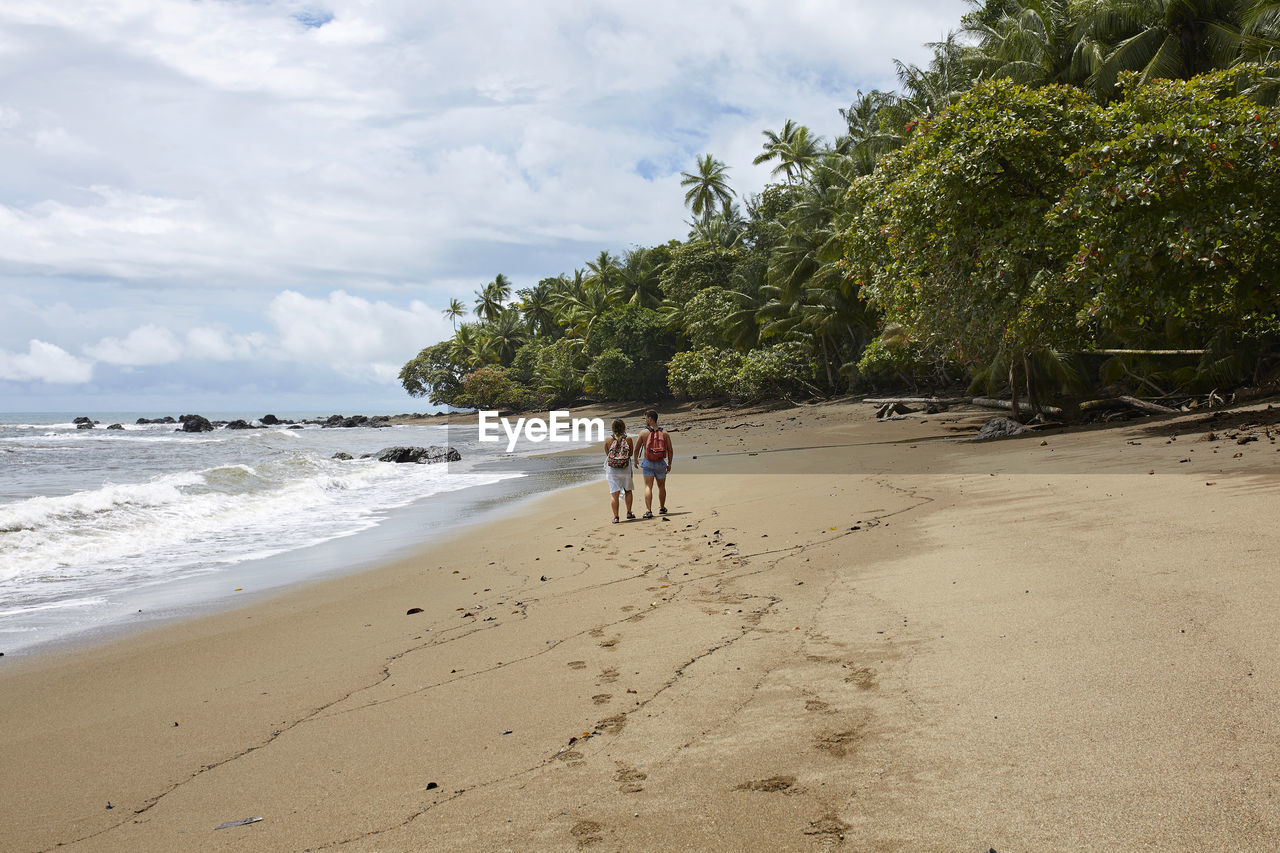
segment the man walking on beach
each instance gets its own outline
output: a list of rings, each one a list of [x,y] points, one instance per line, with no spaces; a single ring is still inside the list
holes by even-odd
[[[659,514],[665,515],[668,511],[666,505],[666,479],[671,469],[673,458],[673,448],[668,432],[658,425],[658,411],[650,409],[645,414],[647,428],[640,433],[635,448],[635,462],[642,472],[645,484],[644,495],[646,510],[642,518],[648,519],[653,517],[652,508],[652,490],[655,479],[657,480],[660,510]]]

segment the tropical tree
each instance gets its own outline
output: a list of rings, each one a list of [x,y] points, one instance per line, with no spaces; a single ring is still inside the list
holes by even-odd
[[[759,165],[776,159],[778,163],[770,173],[775,176],[785,174],[788,185],[793,184],[795,178],[800,177],[812,166],[819,156],[821,148],[821,139],[812,135],[809,129],[788,119],[779,133],[769,130],[761,131],[766,138],[762,153],[753,159],[753,164]]]
[[[1030,87],[1059,83],[1084,86],[1103,63],[1105,48],[1096,38],[1068,0],[989,0],[980,9],[965,16],[962,32],[976,40],[974,47],[963,54],[965,62],[983,79],[1006,77]]]
[[[554,336],[558,327],[556,320],[557,316],[554,307],[554,298],[553,287],[557,283],[557,279],[542,279],[534,287],[519,291],[520,300],[519,310],[530,333],[534,335]]]
[[[510,364],[520,346],[528,340],[528,330],[518,310],[514,308],[509,308],[502,311],[484,326],[483,335],[489,351],[503,365]]]
[[[727,178],[728,166],[707,153],[697,160],[696,172],[681,172],[681,187],[688,187],[684,200],[694,215],[708,220],[715,214],[717,207],[730,203],[735,193],[729,186]]]
[[[442,315],[447,319],[449,319],[455,332],[457,329],[457,321],[466,315],[466,310],[462,301],[456,298],[452,298],[449,303],[448,307],[442,311]]]
[[[475,314],[484,319],[490,321],[496,318],[502,311],[505,303],[511,294],[511,282],[500,272],[493,281],[489,283],[481,290],[476,292]]]
[[[1100,98],[1107,102],[1117,95],[1116,82],[1119,74],[1126,70],[1138,71],[1140,83],[1159,78],[1187,79],[1198,74],[1227,67],[1238,58],[1242,42],[1241,28],[1253,3],[1248,0],[1121,0],[1102,4],[1086,18],[1086,25],[1094,37],[1113,46],[1096,72],[1095,87]]]

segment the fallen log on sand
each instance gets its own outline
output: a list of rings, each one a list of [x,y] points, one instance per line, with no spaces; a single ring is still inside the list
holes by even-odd
[[[970,400],[971,404],[979,407],[1000,409],[1012,411],[1013,407],[1012,401],[981,397],[975,397]],[[1045,415],[1060,417],[1064,413],[1061,408],[1045,405],[1041,405],[1038,410]],[[1032,412],[1036,411],[1027,401],[1019,405],[1019,411]]]
[[[1178,410],[1127,395],[1122,395],[1112,398],[1107,398],[1080,403],[1079,409],[1082,413],[1102,409],[1124,407],[1132,408],[1150,414],[1177,414]]]

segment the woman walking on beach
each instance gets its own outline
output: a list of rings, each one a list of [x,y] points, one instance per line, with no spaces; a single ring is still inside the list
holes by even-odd
[[[632,458],[633,441],[627,436],[624,421],[616,418],[612,424],[612,435],[605,439],[606,477],[611,497],[612,523],[619,523],[619,494],[624,493],[628,520],[636,518],[632,512],[633,492],[632,469],[634,462]]]

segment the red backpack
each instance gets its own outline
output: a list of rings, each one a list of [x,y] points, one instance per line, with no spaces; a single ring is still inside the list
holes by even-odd
[[[661,427],[655,427],[650,430],[646,440],[645,449],[646,458],[652,461],[665,460],[668,452],[668,437]]]

